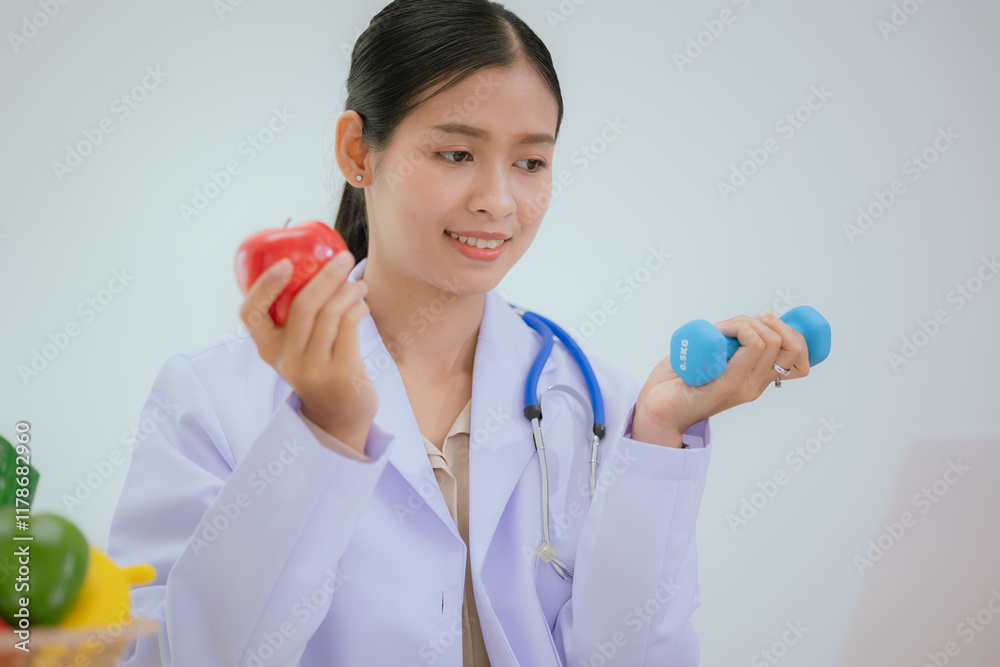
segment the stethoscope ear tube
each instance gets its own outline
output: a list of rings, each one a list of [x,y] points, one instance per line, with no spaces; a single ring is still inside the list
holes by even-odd
[[[523,320],[532,328],[541,335],[541,347],[529,371],[526,381],[524,392],[524,415],[529,420],[542,418],[540,402],[537,396],[537,386],[540,375],[545,363],[549,357],[554,343],[553,333],[551,329],[541,317],[529,311],[524,311],[521,315]]]
[[[587,385],[590,396],[594,418],[593,432],[600,440],[606,433],[603,397],[596,376],[584,352],[576,342],[566,331],[550,320],[536,313],[509,304],[521,316],[525,323],[541,335],[541,346],[527,376],[524,394],[525,398],[525,410],[532,406],[538,406],[540,419],[540,406],[537,396],[537,383],[545,363],[549,357],[552,349],[554,336],[559,338],[570,352],[578,365]],[[529,420],[535,416],[529,416],[526,411],[525,415]]]

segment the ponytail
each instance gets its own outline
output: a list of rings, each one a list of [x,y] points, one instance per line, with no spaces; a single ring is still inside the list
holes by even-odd
[[[353,186],[349,183],[345,183],[341,200],[335,223],[334,228],[343,238],[354,257],[356,263],[367,257],[368,247],[368,231],[365,204],[364,190]]]

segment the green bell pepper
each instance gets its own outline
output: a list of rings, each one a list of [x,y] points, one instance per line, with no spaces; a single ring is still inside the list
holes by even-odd
[[[17,627],[18,619],[15,615],[21,608],[20,599],[27,597],[30,625],[57,625],[70,609],[84,581],[89,560],[89,545],[80,530],[68,520],[58,515],[47,513],[27,517],[23,514],[17,515],[14,507],[0,507],[0,616],[13,627]],[[31,536],[32,540],[14,540],[15,536]]]
[[[40,473],[30,464],[30,458],[25,465],[25,459],[18,461],[18,455],[15,447],[0,434],[0,507],[16,504],[16,490],[22,486],[18,484],[17,478],[24,475],[17,475],[17,468],[27,466],[27,474],[28,482],[26,487],[29,491],[26,501],[29,507],[34,499],[35,491]],[[20,507],[26,507],[21,502]]]

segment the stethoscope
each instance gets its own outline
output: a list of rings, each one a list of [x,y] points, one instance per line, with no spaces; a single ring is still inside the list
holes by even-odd
[[[508,304],[520,315],[526,324],[541,335],[541,346],[527,376],[524,393],[524,415],[531,422],[534,445],[538,455],[541,474],[542,496],[543,542],[534,550],[542,560],[551,564],[560,577],[569,582],[573,580],[574,570],[556,557],[556,549],[550,544],[549,531],[548,480],[544,445],[540,425],[542,414],[540,402],[537,392],[537,384],[543,367],[550,355],[554,342],[554,336],[560,339],[574,358],[586,382],[590,396],[590,404],[593,415],[593,435],[591,449],[590,495],[592,500],[596,487],[596,473],[599,441],[605,434],[603,397],[595,374],[583,351],[567,332],[550,320],[536,313]],[[566,385],[553,385],[545,391],[556,389],[564,391],[574,396],[586,407],[585,398],[575,389]]]

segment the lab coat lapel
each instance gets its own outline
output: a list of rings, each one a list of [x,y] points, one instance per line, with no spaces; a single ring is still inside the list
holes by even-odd
[[[388,352],[371,315],[369,314],[358,323],[358,342],[359,352],[378,395],[378,407],[373,422],[396,437],[387,451],[389,465],[396,470],[448,528],[457,541],[462,539],[445,501],[427,455],[421,434],[400,374],[394,360]],[[347,282],[354,282],[363,276],[367,258],[363,258],[350,272]],[[292,388],[280,379],[278,393],[286,397]]]
[[[474,571],[479,572],[503,511],[521,475],[535,455],[530,424],[523,416],[524,384],[529,369],[540,347],[537,336],[495,290],[487,292],[474,361],[470,426],[469,499],[471,563]],[[359,351],[378,393],[380,403],[373,422],[396,437],[388,452],[389,462],[446,525],[456,539],[462,540],[436,480],[398,368],[387,350],[370,313],[358,323]],[[544,364],[539,383],[541,393],[555,367],[551,358]],[[353,282],[363,276],[367,258],[363,258],[350,272],[348,281]],[[275,400],[288,395],[292,389],[280,378]],[[554,416],[557,408],[550,408],[546,415]]]
[[[359,322],[358,337],[359,351],[378,393],[379,404],[374,421],[381,428],[395,435],[395,440],[388,450],[388,464],[396,470],[448,528],[456,540],[463,541],[444,499],[426,451],[404,383],[394,360],[388,352],[370,314]],[[352,270],[348,279],[352,282],[363,276],[367,258],[363,258]]]
[[[456,540],[462,541],[456,524],[448,508],[428,457],[404,384],[396,366],[383,345],[366,358],[366,363],[379,359],[380,354],[390,360],[375,381],[380,404],[374,420],[382,429],[395,432],[396,440],[391,446],[388,453],[388,464],[397,471],[448,528]]]
[[[537,334],[523,323],[520,317],[495,290],[487,292],[474,361],[470,423],[469,500],[469,538],[473,570],[479,571],[503,511],[524,469],[535,458],[530,423],[523,416],[523,394],[525,378],[540,346]],[[448,509],[430,463],[400,374],[369,315],[359,323],[359,349],[367,367],[377,369],[374,380],[379,394],[379,408],[374,421],[381,427],[394,433],[399,441],[394,443],[389,452],[389,461],[448,527],[457,540],[461,537]],[[556,369],[552,358],[544,363],[538,386],[544,388]],[[353,280],[361,276],[367,260],[363,259],[351,274]],[[554,418],[560,408],[550,406],[545,413]],[[548,432],[543,421],[543,434]]]

